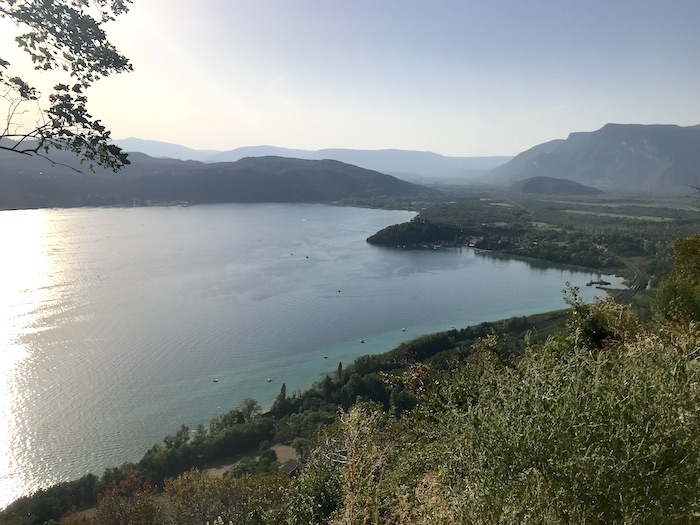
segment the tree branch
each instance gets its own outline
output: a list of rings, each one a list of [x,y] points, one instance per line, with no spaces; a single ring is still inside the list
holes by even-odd
[[[101,77],[132,70],[131,64],[108,40],[101,25],[128,11],[129,0],[0,0],[0,16],[13,22],[22,33],[14,39],[17,45],[29,55],[37,70],[64,70],[71,83],[58,83],[48,98],[48,109],[40,104],[41,94],[25,80],[17,76],[9,78],[5,71],[12,64],[0,58],[0,87],[4,85],[4,91],[0,95],[7,103],[6,119],[0,139],[20,139],[13,147],[3,146],[4,150],[38,156],[50,160],[49,149],[68,150],[90,162],[91,171],[94,163],[116,171],[129,163],[126,154],[110,142],[110,134],[99,120],[93,118],[87,111],[84,90]],[[37,118],[33,128],[23,133],[24,126],[31,127],[17,121],[17,117],[26,113],[19,108],[30,100],[37,102]],[[23,150],[20,145],[26,140],[37,141]],[[90,13],[97,13],[95,19]]]

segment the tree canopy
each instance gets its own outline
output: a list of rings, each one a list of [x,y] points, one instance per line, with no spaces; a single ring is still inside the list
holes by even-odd
[[[34,69],[40,71],[54,71],[62,77],[47,97],[25,76],[15,74],[19,67],[0,55],[0,103],[5,114],[5,122],[0,124],[0,149],[47,158],[52,149],[71,151],[89,163],[91,170],[95,164],[115,171],[129,163],[125,155],[118,147],[110,143],[110,133],[102,123],[88,112],[86,91],[93,82],[111,74],[131,71],[132,67],[127,58],[120,54],[107,38],[103,25],[127,11],[131,0],[0,0],[0,17],[12,22],[17,29],[16,43],[31,59]]]

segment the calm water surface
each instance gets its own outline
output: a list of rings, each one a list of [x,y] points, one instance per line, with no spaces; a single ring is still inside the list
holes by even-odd
[[[472,250],[404,251],[369,246],[364,239],[382,227],[411,219],[413,213],[311,205],[259,204],[182,207],[0,211],[0,415],[6,424],[0,427],[0,506],[42,486],[139,459],[148,448],[184,423],[193,426],[232,408],[245,397],[253,396],[264,406],[269,404],[285,381],[288,393],[307,387],[323,373],[364,354],[382,352],[423,333],[564,307],[561,291],[568,280],[592,296],[585,282],[599,275],[541,266],[476,253]]]

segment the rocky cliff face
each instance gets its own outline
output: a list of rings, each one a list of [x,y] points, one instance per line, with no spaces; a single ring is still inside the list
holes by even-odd
[[[558,140],[539,145],[516,156],[513,160],[491,171],[492,179],[496,182],[507,184],[520,180],[541,176],[567,179],[603,190],[613,190],[676,193],[686,191],[700,179],[700,126],[682,127],[671,125],[638,125],[608,124],[598,131],[573,133],[565,140]]]

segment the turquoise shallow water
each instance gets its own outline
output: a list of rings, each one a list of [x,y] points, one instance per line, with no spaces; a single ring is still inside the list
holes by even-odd
[[[263,406],[270,403],[284,381],[289,392],[307,387],[324,373],[363,354],[383,352],[415,336],[449,328],[564,307],[562,291],[567,281],[579,286],[587,297],[598,291],[583,285],[598,275],[489,256],[469,250],[405,251],[369,246],[365,237],[388,225],[409,220],[413,213],[313,205],[259,204],[181,207],[0,211],[0,241],[6,255],[0,265],[0,414],[7,423],[0,431],[0,506],[41,486],[140,458],[149,447],[183,423],[193,426],[233,407],[245,397],[255,397]]]

